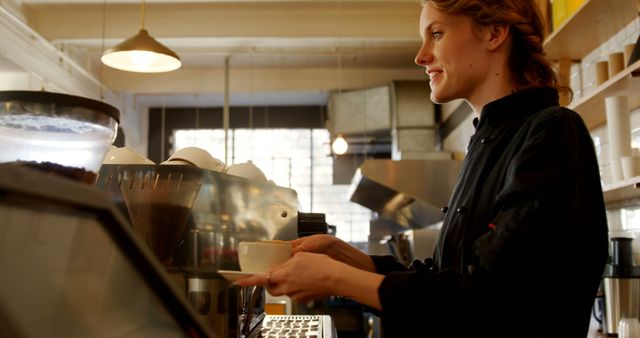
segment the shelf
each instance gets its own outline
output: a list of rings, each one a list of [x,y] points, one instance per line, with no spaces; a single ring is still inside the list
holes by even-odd
[[[638,16],[637,0],[588,0],[569,18],[544,41],[544,48],[547,58],[553,61],[563,58],[568,58],[572,60],[580,60],[599,46],[604,43],[634,20]]]
[[[604,200],[606,205],[615,202],[628,200],[640,197],[640,176],[637,176],[630,179],[622,181],[616,183],[603,186]]]
[[[631,73],[640,70],[640,60],[633,64],[611,78],[569,106],[569,108],[575,111],[582,116],[587,126],[590,130],[606,123],[605,98],[611,96],[627,96],[630,100],[629,105],[631,109],[637,107],[639,103],[635,102],[638,98],[638,94],[640,94],[640,77],[632,77]]]

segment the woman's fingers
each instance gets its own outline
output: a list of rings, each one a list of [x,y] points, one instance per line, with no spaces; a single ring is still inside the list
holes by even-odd
[[[271,277],[270,272],[269,274],[259,275],[253,275],[247,278],[240,279],[236,281],[235,282],[236,285],[241,286],[254,286],[252,285],[268,286],[271,282]]]
[[[295,255],[296,253],[303,252],[305,251],[305,247],[304,245],[306,237],[304,238],[302,238],[294,240],[291,243],[292,251],[292,255]]]
[[[295,254],[301,252],[307,252],[322,253],[326,254],[328,250],[332,243],[336,240],[333,236],[322,234],[318,234],[301,238],[291,241],[292,253]]]
[[[277,282],[278,279],[277,275],[274,279],[274,274],[276,275],[281,273],[280,271],[287,271],[286,267],[290,265],[292,260],[290,259],[280,265],[272,268],[265,274],[261,274],[253,275],[247,278],[240,279],[235,282],[236,285],[241,286],[248,286],[257,285],[266,286],[270,286]]]
[[[270,294],[274,296],[286,295],[295,300],[310,300],[325,297],[329,295],[329,291],[325,284],[326,275],[331,273],[331,266],[335,262],[325,255],[306,252],[300,252],[300,254],[296,255],[284,263],[272,269],[268,274],[262,275],[256,275],[243,279],[237,281],[236,284],[240,286],[261,285],[266,287]]]
[[[303,301],[321,298],[326,296],[324,292],[308,289],[301,285],[292,284],[284,282],[282,283],[271,283],[267,288],[267,289],[271,295],[276,296],[286,295],[290,297],[293,301]]]
[[[301,252],[305,252],[306,250],[306,249],[303,244],[301,244],[294,247],[292,247],[292,255],[294,255]]]

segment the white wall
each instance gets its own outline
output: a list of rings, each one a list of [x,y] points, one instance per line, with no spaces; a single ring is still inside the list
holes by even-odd
[[[4,2],[0,2],[0,57],[7,60],[7,64],[14,64],[16,69],[22,69],[26,75],[15,74],[11,70],[3,77],[9,81],[2,86],[6,90],[10,89],[17,90],[43,90],[55,92],[59,92],[101,100],[113,105],[122,105],[122,100],[119,95],[104,88],[93,74],[88,73],[87,71],[28,26],[20,14],[6,8]]]
[[[52,92],[65,92],[59,86],[46,80],[37,74],[26,72],[17,72],[12,71],[8,72],[0,72],[0,90],[4,91],[9,90],[31,90],[35,91],[44,90]]]
[[[123,112],[120,125],[124,132],[125,136],[125,145],[143,156],[147,156],[148,152],[148,106],[138,103],[135,96],[130,94],[124,95],[124,102],[120,110]]]
[[[29,74],[25,72],[5,72],[0,74],[0,90],[4,91],[9,90],[14,90],[20,88],[25,89],[29,88],[30,78]]]

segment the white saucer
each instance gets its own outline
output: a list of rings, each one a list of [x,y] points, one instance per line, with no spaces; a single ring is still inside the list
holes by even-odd
[[[216,271],[226,279],[230,281],[235,281],[244,278],[250,277],[250,276],[262,274],[262,273],[251,272],[247,272],[230,270],[218,270]]]

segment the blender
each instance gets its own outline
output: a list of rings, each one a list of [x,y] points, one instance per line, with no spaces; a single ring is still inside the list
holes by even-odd
[[[604,329],[606,335],[618,336],[618,325],[621,319],[626,318],[635,318],[640,319],[640,266],[633,266],[632,253],[632,238],[620,237],[611,238],[612,258],[612,262],[605,267],[604,276],[604,294],[605,298]]]

